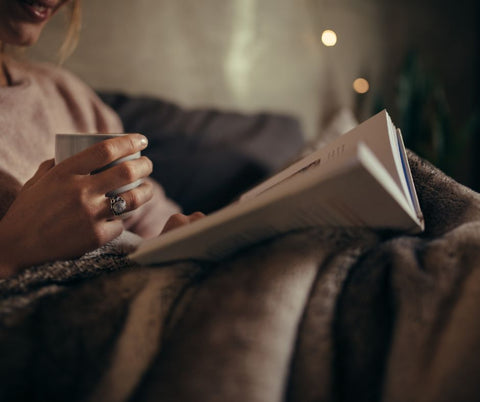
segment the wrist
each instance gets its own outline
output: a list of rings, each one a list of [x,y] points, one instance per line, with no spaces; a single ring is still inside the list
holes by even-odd
[[[18,243],[10,233],[6,230],[4,228],[0,220],[0,279],[3,279],[13,275],[20,270],[22,265],[22,261],[17,250],[18,248]]]

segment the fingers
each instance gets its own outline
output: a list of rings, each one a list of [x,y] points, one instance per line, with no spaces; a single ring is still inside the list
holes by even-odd
[[[119,159],[139,152],[146,148],[148,144],[146,137],[140,134],[129,134],[124,136],[109,139],[98,143],[76,154],[62,162],[63,168],[68,170],[70,173],[81,174],[89,174],[94,171],[100,169],[113,162]]]
[[[163,234],[176,228],[184,225],[189,223],[189,219],[186,215],[180,214],[174,214],[169,218],[164,227],[161,233]]]
[[[145,136],[138,134],[128,134],[123,136],[109,139],[96,144],[59,163],[55,170],[55,175],[61,179],[70,176],[84,177],[82,185],[87,192],[93,194],[113,194],[117,190],[124,192],[135,186],[144,178],[150,175],[154,164],[147,158],[138,153],[147,146],[148,142]]]
[[[190,215],[178,214],[172,215],[168,220],[165,225],[161,233],[162,234],[184,225],[191,223],[200,219],[206,216],[200,212],[196,212]]]
[[[94,175],[91,178],[95,191],[102,194],[112,193],[113,191],[136,181],[147,177],[151,174],[153,167],[152,161],[143,155],[142,157],[123,162],[108,169]]]
[[[137,209],[143,205],[147,202],[152,199],[153,195],[153,187],[152,183],[148,182],[144,182],[137,187],[129,191],[123,193],[119,195],[126,202],[126,208],[124,214],[133,211]],[[99,207],[99,218],[106,219],[112,219],[116,217],[111,208],[111,201],[109,197],[103,197],[101,204]],[[119,217],[123,217],[120,214]]]
[[[190,215],[189,214],[190,223],[191,223],[200,219],[206,216],[204,215],[206,214],[196,211],[198,212],[195,212]]]

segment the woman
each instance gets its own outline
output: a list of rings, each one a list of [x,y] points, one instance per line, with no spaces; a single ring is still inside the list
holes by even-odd
[[[56,166],[51,158],[54,147],[54,134],[58,132],[123,132],[119,118],[97,98],[94,92],[72,75],[60,68],[46,64],[36,64],[19,61],[5,54],[5,47],[30,46],[37,41],[43,29],[53,15],[64,6],[70,7],[71,24],[64,51],[72,47],[79,24],[80,0],[0,0],[0,64],[0,279],[12,275],[24,267],[54,260],[73,258],[102,245],[117,237],[126,228],[144,237],[156,236],[163,226],[165,231],[198,218],[201,214],[186,216],[179,214],[177,206],[166,198],[160,186],[148,178],[141,186],[120,195],[126,203],[124,212],[136,210],[128,219],[114,219],[117,211],[112,211],[110,201],[104,194],[118,187],[148,176],[152,170],[152,162],[145,157],[123,163],[95,175],[89,173],[119,158],[144,149],[148,143],[147,139],[138,133],[105,141],[64,161]]]

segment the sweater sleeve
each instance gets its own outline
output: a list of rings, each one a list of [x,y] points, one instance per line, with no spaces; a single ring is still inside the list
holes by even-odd
[[[83,82],[79,77],[65,69],[45,63],[39,65],[39,68],[44,70],[44,74],[37,74],[38,80],[50,78],[50,82],[54,83],[53,88],[48,85],[43,85],[44,91],[52,91],[46,97],[52,100],[62,98],[62,105],[51,105],[56,107],[56,110],[63,109],[67,112],[62,116],[68,116],[69,120],[65,125],[75,128],[77,132],[94,133],[124,133],[123,125],[120,118],[116,112],[102,101],[93,89]],[[61,119],[57,123],[62,124]]]

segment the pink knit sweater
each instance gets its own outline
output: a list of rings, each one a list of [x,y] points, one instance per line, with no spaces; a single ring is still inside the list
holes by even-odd
[[[55,133],[93,133],[97,132],[110,133],[122,133],[123,129],[119,117],[97,97],[93,91],[72,74],[54,65],[19,61],[12,58],[6,58],[6,66],[12,82],[12,86],[0,87],[0,217],[3,216],[21,187],[35,172],[41,162],[54,157]],[[154,199],[146,205],[127,222],[127,228],[147,237],[158,234],[166,220],[173,213],[178,212],[178,207],[166,198],[160,186],[156,185]]]

